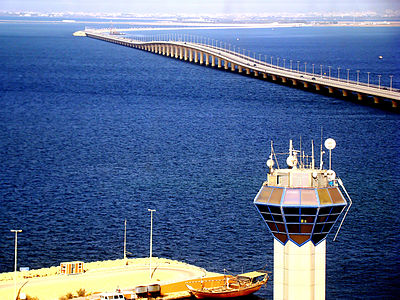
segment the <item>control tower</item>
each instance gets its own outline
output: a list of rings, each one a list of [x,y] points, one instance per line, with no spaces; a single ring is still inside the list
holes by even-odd
[[[316,300],[325,298],[326,237],[344,210],[348,206],[342,222],[347,214],[352,202],[342,182],[331,168],[331,150],[335,148],[336,142],[332,139],[326,139],[325,146],[329,151],[329,169],[323,169],[323,151],[321,146],[319,167],[315,167],[314,152],[314,146],[312,142],[312,156],[307,156],[302,152],[294,149],[291,139],[288,153],[275,153],[271,141],[271,153],[267,165],[269,169],[268,177],[254,199],[254,203],[274,238],[274,270],[273,274],[274,300],[311,299]],[[279,155],[285,155],[287,168],[280,170],[278,158]],[[349,205],[342,193],[339,185],[349,201]]]

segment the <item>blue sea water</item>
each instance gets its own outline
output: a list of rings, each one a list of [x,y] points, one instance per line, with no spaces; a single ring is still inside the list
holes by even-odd
[[[325,137],[335,137],[338,146],[333,152],[333,168],[342,179],[354,202],[336,242],[332,242],[333,234],[327,237],[326,299],[395,299],[399,292],[400,273],[399,156],[399,115],[379,109],[290,88],[161,56],[91,39],[73,37],[72,32],[83,28],[78,24],[0,24],[0,272],[12,271],[14,259],[14,236],[9,229],[23,229],[18,238],[18,265],[33,268],[47,267],[74,260],[93,261],[122,258],[124,219],[127,219],[127,248],[133,257],[146,257],[149,252],[150,207],[157,210],[154,216],[153,255],[180,260],[219,272],[225,269],[235,273],[264,267],[273,272],[273,241],[252,203],[266,175],[266,164],[271,139],[279,153],[287,151],[289,138],[298,146],[301,137],[303,145],[312,139],[319,143],[322,126]],[[179,32],[217,39],[264,55],[283,58],[319,65],[352,69],[353,80],[360,69],[360,78],[366,81],[366,71],[377,81],[376,74],[382,74],[382,84],[389,85],[389,75],[393,75],[393,86],[400,88],[400,33],[398,28],[284,28],[278,29],[203,30]],[[272,284],[258,293],[261,298],[272,299]]]

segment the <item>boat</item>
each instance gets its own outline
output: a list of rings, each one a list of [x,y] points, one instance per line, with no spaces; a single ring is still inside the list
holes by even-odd
[[[197,281],[197,286],[195,287],[187,283],[186,285],[190,292],[196,299],[215,298],[230,298],[246,296],[256,292],[264,285],[266,285],[269,278],[268,273],[264,271],[254,271],[252,272],[246,273],[235,276],[225,276],[225,280],[219,282],[220,284],[209,286],[206,281]]]

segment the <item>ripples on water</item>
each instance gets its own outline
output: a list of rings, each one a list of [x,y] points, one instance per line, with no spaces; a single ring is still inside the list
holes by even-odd
[[[40,25],[0,24],[0,102],[0,214],[0,272],[12,271],[14,237],[8,229],[22,229],[19,239],[19,266],[46,267],[72,260],[93,261],[122,258],[124,218],[128,220],[127,247],[134,257],[147,257],[150,217],[147,208],[155,208],[153,255],[181,260],[215,271],[241,272],[263,267],[273,271],[273,240],[253,206],[252,201],[266,175],[265,162],[269,154],[269,141],[273,138],[277,151],[286,151],[290,138],[308,143],[312,137],[319,143],[320,127],[339,144],[333,153],[333,167],[344,182],[355,203],[336,242],[328,236],[327,253],[327,299],[343,299],[390,298],[399,292],[399,222],[397,186],[399,182],[399,116],[384,111],[240,76],[90,39],[71,37],[76,25]],[[367,65],[371,72],[395,75],[395,82],[399,83],[399,34],[397,29],[307,28],[301,29],[204,31],[198,34],[233,42],[262,53],[318,63],[323,63],[355,69]],[[271,299],[271,285],[259,294]],[[392,60],[376,61],[378,51]]]

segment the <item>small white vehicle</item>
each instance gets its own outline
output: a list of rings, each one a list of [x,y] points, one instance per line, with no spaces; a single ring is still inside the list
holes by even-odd
[[[124,295],[121,293],[117,292],[114,292],[110,293],[104,293],[100,294],[100,300],[125,300]]]

